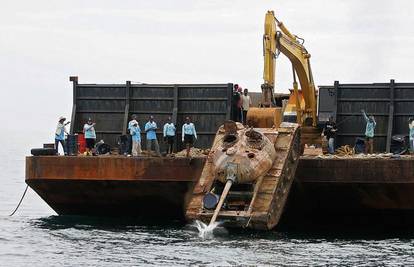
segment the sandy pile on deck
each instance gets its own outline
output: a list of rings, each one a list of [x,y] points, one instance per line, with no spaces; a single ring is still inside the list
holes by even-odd
[[[389,158],[408,158],[412,155],[398,155],[391,153],[381,153],[367,154],[361,153],[357,154],[354,148],[348,145],[344,145],[335,150],[335,154],[323,154],[322,148],[316,148],[312,146],[305,146],[304,152],[302,157],[313,158],[321,158],[325,159],[340,158],[352,158],[359,159],[380,158],[384,159]]]
[[[202,150],[204,149],[195,148],[191,148],[190,153],[190,157],[203,157],[209,154],[210,150],[208,149]],[[186,157],[186,150],[182,150],[182,151],[175,153],[175,157]]]
[[[362,154],[344,155],[334,155],[328,154],[324,155],[312,156],[307,156],[310,157],[320,158],[327,159],[343,158],[356,159],[370,159],[370,158],[374,159],[378,159],[397,158],[406,158],[413,157],[410,155],[396,155],[392,153],[388,153],[368,154],[364,154],[360,153]]]

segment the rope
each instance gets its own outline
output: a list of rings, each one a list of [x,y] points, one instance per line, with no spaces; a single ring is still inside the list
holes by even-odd
[[[22,196],[16,208],[15,209],[9,216],[13,216],[16,212],[20,206],[23,200],[23,198],[24,198],[28,188],[28,185],[26,185],[26,187]]]
[[[340,122],[336,124],[336,126],[340,125],[350,119],[354,117],[355,116],[349,116],[349,117],[344,119]]]

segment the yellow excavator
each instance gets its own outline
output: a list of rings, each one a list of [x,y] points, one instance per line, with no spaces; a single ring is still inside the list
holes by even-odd
[[[282,121],[292,122],[296,122],[301,126],[311,126],[316,127],[317,123],[317,100],[315,87],[310,62],[310,55],[304,46],[304,39],[293,34],[286,28],[284,24],[275,17],[274,11],[267,11],[265,19],[263,41],[264,69],[263,76],[264,82],[261,87],[262,91],[262,107],[250,109],[247,115],[247,121],[250,126],[268,128],[274,126],[278,127]],[[275,74],[276,60],[280,53],[284,54],[290,61],[292,65],[293,79],[293,89],[282,115],[282,108],[275,107],[274,102]],[[297,77],[300,84],[301,90],[298,89]]]

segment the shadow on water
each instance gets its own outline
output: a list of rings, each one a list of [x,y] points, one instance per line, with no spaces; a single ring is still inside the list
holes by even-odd
[[[262,231],[240,228],[231,228],[217,227],[210,238],[222,238],[236,240],[255,239],[270,240],[318,240],[322,239],[327,241],[348,240],[376,240],[396,238],[401,239],[414,239],[414,232],[407,229],[401,229],[395,228],[391,229],[379,226],[368,228],[344,228],[340,227],[336,228],[321,228],[317,227],[313,228],[293,229],[278,229],[270,231]],[[194,233],[194,237],[198,235],[198,231],[194,224],[186,224],[181,221],[154,221],[131,217],[100,217],[78,216],[59,216],[55,215],[47,217],[31,220],[30,224],[36,227],[49,230],[59,230],[71,228],[85,230],[103,230],[117,232],[132,230],[134,229],[152,232],[166,232],[171,231],[179,233],[179,232]]]
[[[401,240],[414,238],[414,233],[412,230],[405,228],[386,228],[379,226],[366,227],[368,228],[363,227],[335,228],[331,227],[323,228],[316,227],[312,228],[290,229],[289,230],[277,228],[270,231],[264,231],[242,228],[227,228],[218,232],[218,236],[223,236],[222,232],[233,239],[250,239],[275,240],[314,240],[318,240],[322,239],[327,241],[348,240],[375,240],[392,239],[396,238]],[[216,236],[216,232],[214,232],[214,236]]]
[[[120,231],[133,228],[144,228],[156,230],[163,229],[179,229],[183,227],[183,222],[179,221],[154,221],[144,220],[140,218],[132,217],[104,217],[86,216],[64,215],[54,215],[52,216],[36,219],[31,222],[33,226],[53,230],[72,228],[81,229],[98,229],[111,230],[115,231],[120,230]]]

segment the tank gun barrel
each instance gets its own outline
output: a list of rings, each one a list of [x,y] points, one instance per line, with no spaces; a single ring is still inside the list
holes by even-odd
[[[214,224],[221,209],[228,194],[233,183],[233,180],[229,179],[229,181],[228,179],[221,195],[220,200],[218,204],[210,221],[209,226],[213,225]]]

